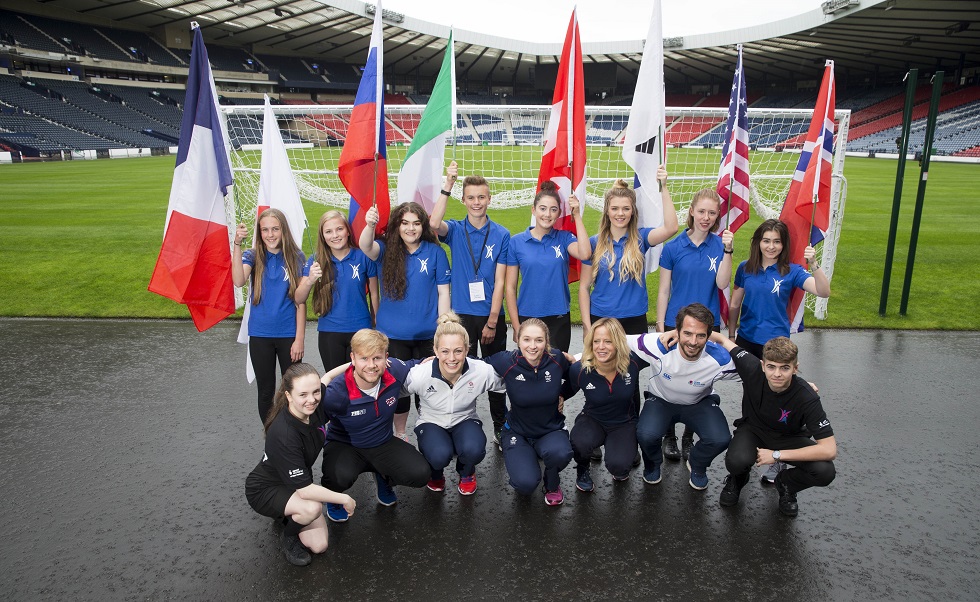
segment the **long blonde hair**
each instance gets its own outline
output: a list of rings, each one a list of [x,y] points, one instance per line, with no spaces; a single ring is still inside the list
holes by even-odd
[[[314,259],[322,266],[322,277],[313,284],[313,308],[316,315],[323,316],[329,313],[332,307],[333,295],[336,285],[336,274],[332,259],[332,253],[323,236],[323,227],[326,222],[333,219],[338,219],[343,222],[347,230],[347,245],[349,250],[354,247],[351,230],[344,215],[336,210],[331,210],[324,213],[319,220],[317,245]]]
[[[301,251],[293,239],[285,216],[279,209],[271,208],[263,211],[258,217],[255,223],[255,234],[253,238],[254,265],[251,273],[252,297],[252,303],[257,306],[260,302],[262,290],[263,275],[266,267],[266,257],[267,249],[261,235],[260,224],[261,220],[267,217],[275,218],[280,223],[281,235],[280,250],[288,277],[288,298],[293,299],[299,278],[299,263],[301,263]]]
[[[642,283],[645,276],[644,271],[644,258],[640,248],[636,199],[635,191],[629,188],[628,183],[619,178],[605,194],[604,207],[592,261],[594,268],[592,274],[592,285],[596,282],[601,261],[606,258],[610,283],[615,277],[613,270],[615,263],[614,243],[611,233],[611,222],[608,215],[611,202],[613,198],[625,198],[630,200],[632,211],[631,217],[627,227],[627,238],[620,263],[618,278],[624,282],[632,280]]]
[[[626,340],[625,332],[620,322],[614,318],[601,318],[594,322],[584,341],[584,347],[581,359],[581,364],[588,372],[597,369],[597,363],[593,349],[594,336],[598,328],[605,328],[616,350],[615,369],[619,375],[624,376],[628,373],[630,362],[630,350]]]

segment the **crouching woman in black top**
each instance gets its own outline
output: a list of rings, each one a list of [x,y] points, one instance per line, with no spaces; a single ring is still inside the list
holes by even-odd
[[[836,458],[837,446],[833,431],[817,394],[810,384],[798,376],[798,347],[786,337],[772,338],[763,348],[762,361],[718,333],[712,333],[711,340],[725,347],[731,354],[742,382],[743,392],[741,417],[733,422],[736,429],[727,451],[726,464],[729,473],[720,497],[721,506],[737,505],[741,488],[747,483],[752,465],[766,466],[778,461],[788,464],[790,468],[782,470],[774,480],[779,496],[778,510],[786,516],[797,516],[798,510],[797,493],[807,488],[828,486],[837,475],[832,461]]]
[[[287,561],[298,566],[309,565],[312,559],[310,552],[323,554],[328,544],[327,524],[322,514],[323,503],[341,503],[351,515],[356,505],[349,495],[335,492],[312,482],[312,467],[324,445],[326,416],[321,404],[321,380],[315,368],[305,362],[291,365],[285,372],[265,424],[266,439],[264,457],[246,479],[245,492],[249,504],[258,513],[281,521],[283,526],[281,537],[282,548]]]

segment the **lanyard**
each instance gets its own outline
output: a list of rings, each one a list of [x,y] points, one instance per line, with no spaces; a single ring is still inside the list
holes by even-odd
[[[464,225],[464,232],[466,239],[471,259],[474,269],[474,278],[479,278],[479,268],[482,262],[483,254],[482,252],[488,239],[490,231],[490,223],[488,219],[486,226],[487,230],[482,245],[478,249],[476,255],[474,253],[468,230]],[[469,224],[468,219],[465,224]]]

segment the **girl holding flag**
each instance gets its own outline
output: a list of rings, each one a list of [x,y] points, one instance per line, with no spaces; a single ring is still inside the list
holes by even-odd
[[[506,262],[506,307],[513,329],[515,342],[519,342],[518,335],[521,322],[530,317],[537,318],[547,326],[555,346],[563,351],[568,351],[571,336],[569,276],[569,256],[582,261],[591,258],[591,247],[579,208],[579,200],[572,194],[568,199],[568,207],[573,217],[576,228],[576,233],[553,228],[561,216],[561,201],[556,184],[545,180],[534,199],[532,210],[535,225],[511,238]],[[519,276],[521,284],[518,292]]]
[[[381,276],[380,287],[380,301],[377,312],[377,329],[389,337],[389,355],[405,361],[424,358],[432,355],[438,316],[450,311],[450,270],[448,258],[432,230],[426,211],[418,203],[410,202],[399,205],[392,210],[383,241],[376,241],[374,235],[379,216],[377,207],[370,207],[365,216],[366,226],[360,233],[359,248],[370,259],[379,263]],[[395,436],[407,441],[406,428],[411,398],[407,396],[399,399],[394,421]]]
[[[253,248],[243,252],[242,245],[248,234],[246,224],[239,224],[235,233],[232,272],[234,286],[241,287],[250,282],[250,303],[248,323],[249,351],[258,391],[258,410],[263,424],[272,405],[276,384],[275,366],[278,359],[281,374],[293,363],[303,359],[305,343],[306,302],[294,303],[295,293],[306,258],[293,239],[285,216],[279,209],[269,208],[259,214],[255,228]]]
[[[305,303],[311,289],[313,293],[313,309],[318,317],[318,347],[323,367],[327,371],[349,361],[351,336],[360,329],[374,327],[374,313],[378,306],[377,264],[355,246],[347,219],[340,211],[330,210],[321,215],[315,254],[309,258],[303,271],[303,278],[296,290],[294,299],[299,303]],[[370,308],[367,300],[366,289],[370,296]]]

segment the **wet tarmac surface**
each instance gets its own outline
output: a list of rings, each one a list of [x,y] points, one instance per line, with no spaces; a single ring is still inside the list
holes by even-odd
[[[330,524],[330,549],[303,569],[284,562],[273,522],[252,512],[244,499],[244,479],[263,454],[254,390],[244,380],[245,347],[234,343],[238,324],[227,323],[199,335],[189,322],[0,320],[0,446],[5,464],[0,477],[0,593],[4,600],[198,599],[220,600],[633,599],[831,600],[980,599],[976,537],[980,520],[977,380],[980,334],[812,330],[797,336],[804,377],[818,384],[839,443],[838,477],[830,487],[800,493],[800,515],[792,520],[778,515],[775,491],[759,484],[757,470],[736,508],[718,507],[724,461],[715,460],[706,492],[692,490],[682,464],[667,462],[661,485],[645,485],[636,471],[628,482],[614,484],[606,471],[594,465],[595,493],[575,492],[573,466],[562,472],[565,505],[547,508],[540,493],[523,499],[507,487],[501,454],[493,449],[478,469],[479,491],[467,499],[456,493],[453,479],[444,494],[398,487],[399,503],[389,509],[376,504],[373,479],[364,474],[351,491],[360,506],[348,524]],[[739,386],[724,382],[721,405],[731,419],[738,406]],[[320,368],[313,323],[307,337],[307,358]],[[566,403],[569,425],[581,406],[580,396]]]

